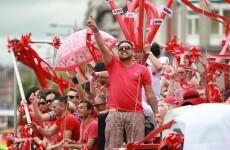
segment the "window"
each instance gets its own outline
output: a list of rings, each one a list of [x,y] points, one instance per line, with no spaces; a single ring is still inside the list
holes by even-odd
[[[198,35],[199,31],[199,18],[198,14],[192,11],[189,11],[187,18],[187,23],[188,21],[187,28],[187,33],[190,35]]]
[[[223,16],[228,19],[230,18],[230,10],[224,10],[223,12]],[[225,28],[223,31],[223,34],[225,34],[226,30],[225,32]]]
[[[211,34],[218,34],[219,32],[219,25],[222,25],[220,23],[215,20],[211,19]],[[219,11],[216,11],[216,14],[219,14]]]
[[[0,116],[0,122],[2,123],[6,122],[6,120],[5,116]]]

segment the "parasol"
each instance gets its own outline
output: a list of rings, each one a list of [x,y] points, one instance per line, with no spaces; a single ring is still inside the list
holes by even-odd
[[[102,61],[102,56],[100,50],[97,48],[95,39],[92,31],[88,29],[86,29],[76,32],[68,37],[66,39],[60,47],[57,53],[56,60],[54,68],[55,70],[64,71],[75,69],[75,68],[87,63],[93,60],[97,63]],[[105,41],[110,50],[112,50],[112,49],[118,41],[117,39],[105,32],[101,31],[100,32],[100,33]]]

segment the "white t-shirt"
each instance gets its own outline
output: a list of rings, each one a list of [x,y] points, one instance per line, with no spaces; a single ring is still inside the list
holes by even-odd
[[[152,86],[154,93],[156,97],[156,100],[159,101],[160,99],[160,80],[161,72],[156,70],[156,68],[154,67],[149,59],[147,59],[146,64],[148,64],[148,66],[147,67],[150,73],[151,78],[152,82]],[[153,114],[153,111],[151,107],[147,102],[147,99],[146,94],[143,86],[142,88],[142,105],[144,109],[144,114],[147,116],[149,116]]]

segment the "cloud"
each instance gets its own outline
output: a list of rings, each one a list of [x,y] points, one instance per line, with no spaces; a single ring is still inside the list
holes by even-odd
[[[85,14],[87,10],[88,0],[32,0],[34,1],[28,0],[0,0],[1,6],[0,4],[0,9],[1,13],[0,18],[1,25],[0,30],[0,53],[1,51],[0,60],[0,65],[12,65],[10,56],[7,51],[6,44],[7,46],[7,36],[20,38],[22,34],[32,33],[32,40],[37,39],[52,40],[52,37],[48,37],[46,33],[64,34],[68,34],[73,33],[73,29],[71,27],[77,23],[77,28],[81,28],[85,26],[83,22],[85,18]],[[69,25],[69,28],[58,27],[54,28],[49,25],[53,23],[60,25]]]

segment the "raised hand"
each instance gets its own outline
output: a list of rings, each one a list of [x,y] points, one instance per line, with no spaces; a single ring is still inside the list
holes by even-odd
[[[143,49],[145,53],[146,54],[150,52],[150,49],[151,45],[147,42],[145,42],[143,46]]]
[[[29,98],[32,103],[38,103],[39,101],[39,100],[34,93],[31,93],[30,97]]]
[[[30,122],[32,123],[28,123],[28,126],[34,130],[38,130],[39,128],[39,127],[36,123]]]
[[[99,30],[95,21],[91,15],[90,17],[86,23],[86,27],[87,25],[94,33],[98,33],[99,31]]]
[[[93,77],[97,76],[96,75],[95,71],[92,65],[91,64],[87,64],[89,72],[89,74]]]
[[[73,78],[74,78],[77,73],[75,70],[69,70],[71,71],[66,71],[66,73],[68,76],[68,77],[72,79]]]

